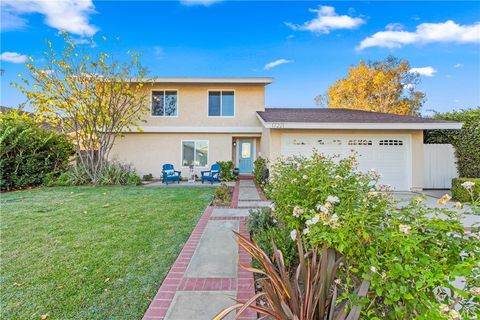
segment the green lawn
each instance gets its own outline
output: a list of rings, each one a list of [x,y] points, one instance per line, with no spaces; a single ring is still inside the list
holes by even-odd
[[[0,280],[1,292],[0,319],[38,319],[44,314],[48,314],[48,319],[140,319],[159,287],[162,281],[212,196],[212,188],[156,188],[134,187],[74,187],[70,188],[47,188],[1,194],[1,220],[0,224],[1,238],[1,269]]]

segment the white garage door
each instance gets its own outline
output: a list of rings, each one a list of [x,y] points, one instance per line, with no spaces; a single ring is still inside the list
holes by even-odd
[[[305,134],[282,134],[281,156],[298,155],[310,156],[315,148],[320,153],[328,155],[339,155],[343,158],[350,156],[353,150],[358,151],[359,170],[364,171],[376,169],[383,175],[379,183],[391,185],[396,191],[406,190],[410,189],[411,170],[410,137],[407,135],[368,135],[364,134],[346,135],[327,135]]]

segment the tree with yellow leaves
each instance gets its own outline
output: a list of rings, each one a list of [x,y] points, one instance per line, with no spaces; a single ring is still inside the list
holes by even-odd
[[[368,62],[361,61],[358,66],[350,66],[347,77],[336,81],[327,91],[325,95],[319,96],[316,99],[319,104],[325,105],[329,108],[341,108],[388,113],[403,115],[418,115],[420,109],[425,99],[425,94],[415,90],[420,81],[419,74],[410,72],[410,66],[408,61],[399,59],[391,56],[382,61]]]
[[[139,55],[131,52],[127,62],[121,62],[113,58],[107,53],[92,54],[90,46],[77,47],[68,34],[62,33],[65,41],[62,52],[56,52],[51,42],[47,41],[48,49],[44,53],[44,58],[37,63],[31,56],[26,64],[29,71],[29,77],[20,76],[23,84],[13,84],[26,95],[28,102],[35,110],[41,120],[55,123],[72,137],[76,145],[77,164],[86,172],[93,183],[97,182],[99,173],[107,163],[116,138],[124,132],[138,127],[148,109],[148,91],[143,88],[148,82],[141,83],[132,81],[132,78],[145,78],[146,71],[139,62]]]

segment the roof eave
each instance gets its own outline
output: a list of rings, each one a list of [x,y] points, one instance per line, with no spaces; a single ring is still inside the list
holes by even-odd
[[[272,129],[343,129],[362,130],[420,130],[443,129],[461,129],[463,124],[458,122],[452,122],[446,123],[442,122],[434,123],[393,123],[379,122],[371,123],[327,122],[267,122],[259,115],[257,115],[264,127]]]
[[[211,77],[160,77],[156,78],[135,78],[129,79],[130,82],[137,83],[143,82],[158,83],[175,83],[198,84],[258,84],[262,84],[266,85],[273,82],[273,78],[269,77],[245,77],[239,78],[217,77],[219,78]]]

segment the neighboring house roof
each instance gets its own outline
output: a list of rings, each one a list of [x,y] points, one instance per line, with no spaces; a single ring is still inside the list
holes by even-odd
[[[461,129],[462,123],[458,122],[411,116],[407,116],[375,112],[347,109],[309,108],[266,108],[265,111],[257,111],[257,116],[265,127],[272,128],[339,129]]]
[[[272,83],[273,78],[269,77],[158,77],[156,78],[133,78],[129,80],[132,82],[142,82],[165,83],[183,83],[190,84],[188,83],[197,84],[266,84],[264,85]]]

